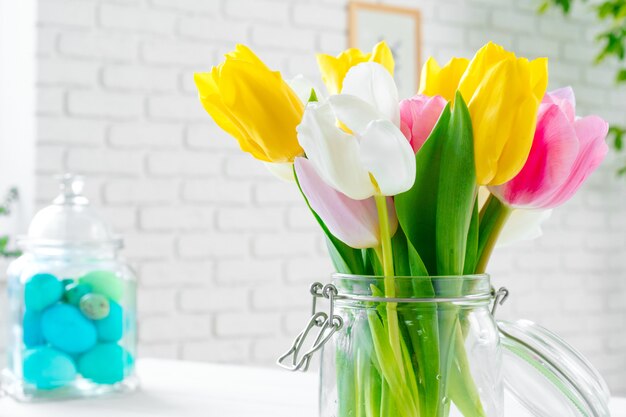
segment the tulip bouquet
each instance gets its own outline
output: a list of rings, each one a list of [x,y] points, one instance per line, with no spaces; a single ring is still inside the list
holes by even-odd
[[[419,94],[400,101],[393,78],[394,60],[384,41],[367,54],[351,48],[338,56],[318,55],[318,62],[327,93],[317,90],[301,76],[287,83],[278,72],[272,71],[247,47],[240,45],[210,72],[194,74],[201,103],[216,123],[238,141],[241,149],[267,165],[268,169],[297,186],[327,238],[329,252],[338,273],[384,277],[380,288],[371,288],[372,293],[392,299],[396,294],[396,276],[424,277],[412,290],[417,297],[432,297],[433,287],[428,277],[484,273],[499,236],[536,234],[536,219],[544,219],[547,211],[569,199],[607,154],[607,123],[595,116],[576,117],[574,93],[569,87],[546,93],[548,81],[547,59],[528,60],[489,42],[470,59],[454,58],[442,67],[431,57],[422,70]],[[354,377],[340,379],[339,416],[411,416],[440,417],[448,414],[450,399],[466,417],[485,416],[477,390],[464,367],[449,364],[464,362],[463,330],[458,319],[434,310],[410,318],[392,302],[368,315],[367,337],[362,342],[372,345],[369,358],[340,358],[340,369],[354,371]],[[406,329],[417,324],[422,338],[410,338]],[[366,360],[375,370],[364,376],[358,368]],[[362,405],[352,406],[356,398],[365,398]]]

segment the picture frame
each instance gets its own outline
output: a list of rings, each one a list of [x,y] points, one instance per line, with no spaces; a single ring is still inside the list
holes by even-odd
[[[400,98],[408,98],[417,93],[422,62],[421,14],[417,9],[381,4],[354,1],[349,3],[348,12],[349,46],[369,52],[376,43],[385,40],[391,49],[395,60],[395,78]]]

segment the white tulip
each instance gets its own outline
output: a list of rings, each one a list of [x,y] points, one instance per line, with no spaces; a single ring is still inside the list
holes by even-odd
[[[542,224],[552,215],[552,209],[513,209],[513,210],[498,239],[495,247],[506,247],[524,241],[533,240],[543,235]]]
[[[298,139],[308,158],[325,182],[352,199],[361,200],[376,195],[392,196],[408,190],[413,184],[415,177],[415,156],[410,144],[399,129],[399,113],[397,88],[390,73],[380,64],[369,62],[360,64],[350,69],[344,80],[341,94],[332,96],[324,103],[309,103],[305,111],[302,122],[298,127]]]
[[[496,247],[507,247],[523,241],[533,240],[543,235],[542,224],[552,215],[552,209],[513,209],[500,234],[496,243]],[[480,187],[478,194],[479,208],[484,205],[490,193],[487,187]]]

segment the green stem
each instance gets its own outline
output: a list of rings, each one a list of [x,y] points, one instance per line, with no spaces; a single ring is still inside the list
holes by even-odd
[[[479,259],[476,268],[476,273],[484,273],[496,243],[506,223],[512,212],[511,208],[503,204],[495,197],[491,193],[481,212],[478,255]]]
[[[376,195],[375,198],[380,227],[381,247],[382,257],[381,262],[383,266],[385,293],[386,298],[392,298],[396,297],[394,274],[393,255],[392,251],[391,236],[386,197],[382,195]],[[386,305],[388,325],[387,327],[392,350],[398,364],[402,364],[402,354],[400,342],[400,334],[397,310],[397,303],[388,302]],[[403,370],[402,365],[399,369]]]
[[[381,261],[383,265],[383,269],[385,278],[385,295],[388,297],[395,297],[395,286],[391,285],[387,289],[387,283],[393,283],[394,271],[393,258],[390,227],[389,223],[388,212],[386,197],[381,195],[376,195],[375,200],[379,219],[381,240],[381,248],[376,253],[382,253],[382,257]]]
[[[478,389],[470,371],[469,361],[464,343],[465,339],[461,323],[457,323],[455,331],[456,332],[454,344],[455,344],[453,362],[449,376],[448,391],[448,395],[455,404],[463,416],[481,417],[485,417],[485,412],[482,405]]]
[[[354,406],[355,412],[355,417],[364,417],[363,414],[364,408],[363,387],[362,383],[364,378],[365,361],[363,353],[361,349],[357,348],[356,358],[355,375],[355,402]]]

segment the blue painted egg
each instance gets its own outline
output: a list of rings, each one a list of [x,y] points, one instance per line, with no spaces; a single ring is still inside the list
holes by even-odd
[[[33,311],[26,310],[24,314],[23,321],[23,341],[25,346],[29,348],[45,344],[45,340],[42,332],[41,325],[41,313]]]
[[[97,335],[95,327],[93,323],[82,315],[79,309],[71,305],[59,303],[49,308],[42,314],[41,323],[42,332],[46,340],[54,347],[64,352],[72,354],[85,352],[93,347],[96,343],[97,339]]]
[[[121,381],[131,373],[134,361],[130,353],[120,346],[113,343],[102,343],[97,345],[92,349],[81,356],[78,361],[78,370],[83,377],[99,384],[114,384]]]
[[[63,293],[63,284],[54,275],[42,273],[43,274],[36,274],[29,278],[24,287],[25,306],[27,310],[40,311],[60,300]]]
[[[80,284],[87,284],[91,286],[94,293],[100,294],[118,302],[122,299],[124,291],[124,283],[114,272],[101,270],[97,270],[88,273],[79,279]]]
[[[109,311],[108,316],[100,320],[94,322],[97,331],[99,341],[110,342],[114,342],[120,340],[124,333],[124,311],[120,305],[114,301],[109,301]]]
[[[80,299],[84,296],[92,292],[92,288],[89,284],[84,284],[74,283],[65,288],[64,299],[70,304],[75,306],[79,306]]]
[[[43,346],[26,351],[23,360],[23,377],[26,382],[35,386],[39,389],[52,389],[61,387],[66,385],[73,381],[76,377],[76,367],[71,357],[51,347]]]

